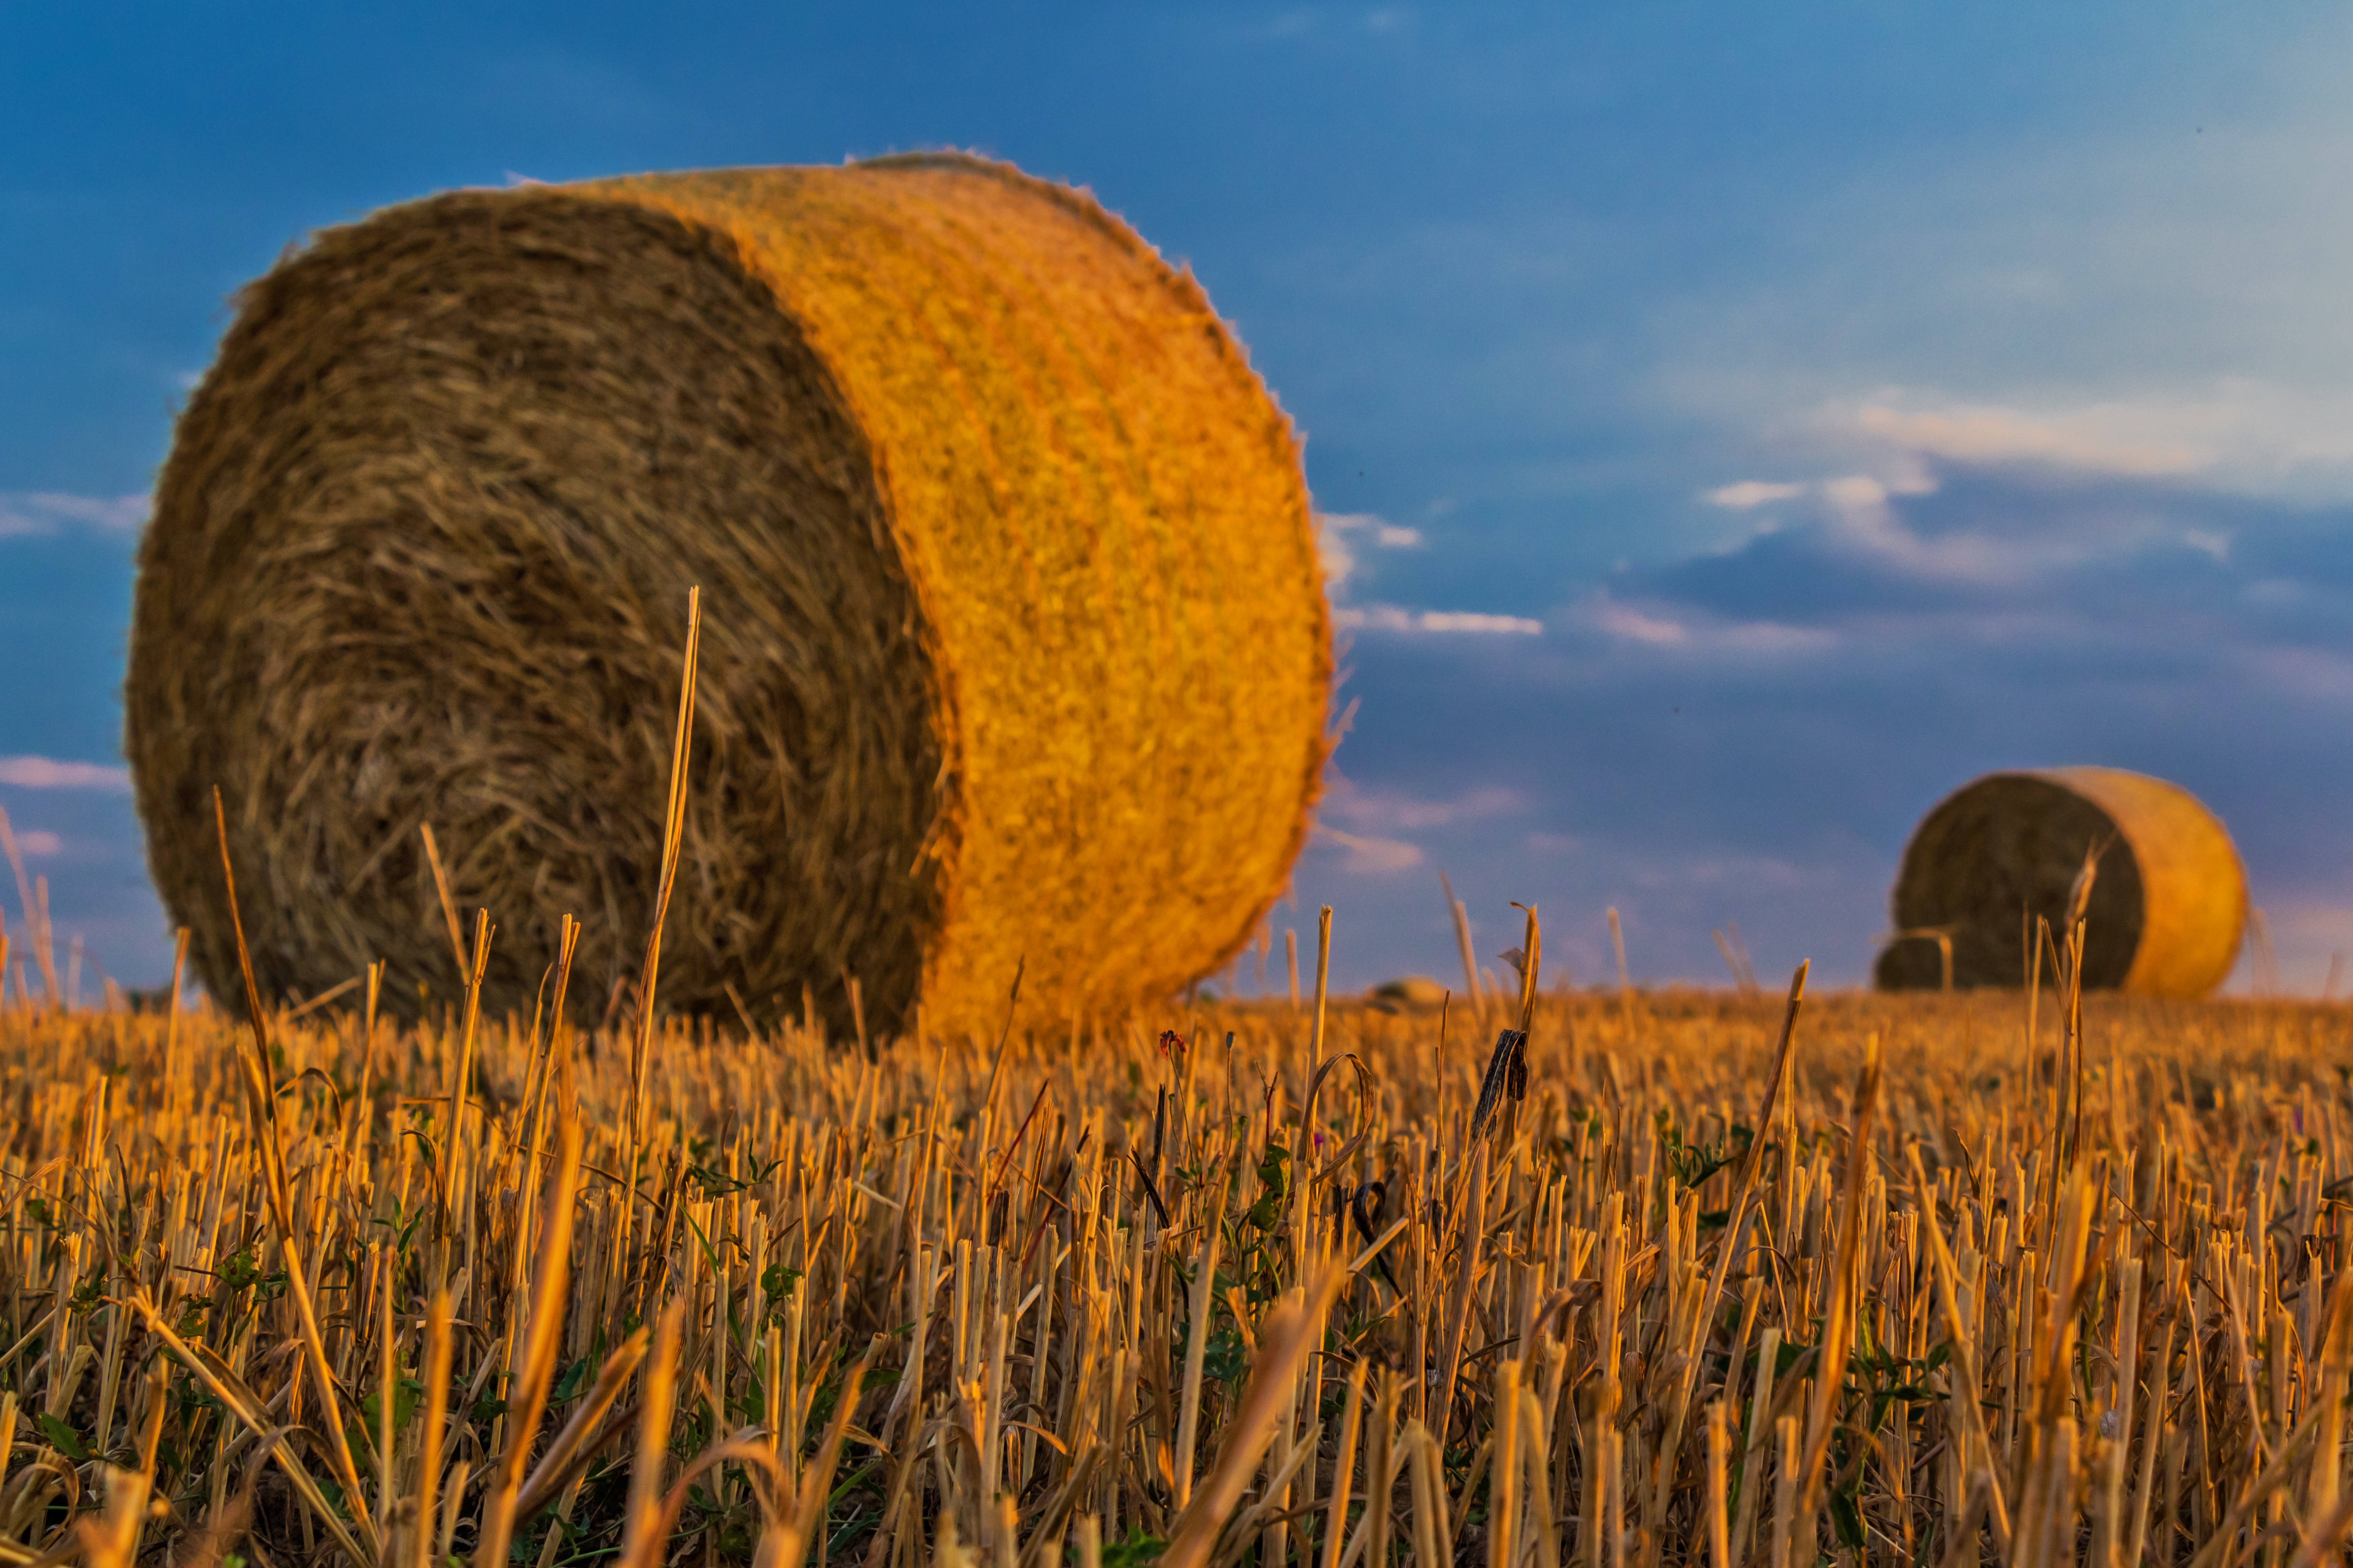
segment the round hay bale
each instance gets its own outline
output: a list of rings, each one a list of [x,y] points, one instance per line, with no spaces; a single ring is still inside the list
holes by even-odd
[[[1303,837],[1326,752],[1331,640],[1297,437],[1198,287],[1085,194],[975,158],[945,154],[446,194],[324,232],[246,289],[219,355],[181,417],[141,557],[126,694],[127,743],[156,883],[214,995],[241,996],[207,796],[223,790],[250,949],[265,997],[312,993],[386,959],[392,1002],[448,1001],[456,967],[418,828],[433,827],[457,902],[500,921],[486,1005],[529,1009],[565,910],[587,924],[575,992],[596,1015],[638,963],[653,904],[689,586],[704,590],[690,815],[659,980],[666,1007],[798,1013],[806,989],[842,1029],[855,977],[870,1027],[897,1030],[920,999],[934,1026],[995,1031],[1019,964],[1023,1016],[1050,1026],[1172,993],[1235,953],[1282,886]]]
[[[2034,917],[2045,918],[2062,941],[2069,900],[2089,850],[2100,854],[2087,911],[2084,985],[2167,997],[2202,998],[2223,981],[2237,958],[2247,908],[2244,872],[2223,825],[2187,790],[2153,777],[2114,769],[2078,767],[1989,774],[1958,790],[1927,813],[1906,847],[1890,902],[1897,938],[1879,955],[1875,978],[1883,990],[1936,988],[1944,983],[1947,943],[1953,985],[2022,987],[2026,977],[2025,933]]]
[[[1430,976],[1413,974],[1388,981],[1374,988],[1367,998],[1370,1005],[1389,1011],[1436,1008],[1446,1003],[1450,994],[1447,987]]]

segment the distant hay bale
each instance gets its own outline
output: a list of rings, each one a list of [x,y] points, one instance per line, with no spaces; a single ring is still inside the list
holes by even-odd
[[[900,1028],[919,999],[934,1027],[995,1030],[1018,964],[1025,1017],[1050,1027],[1172,993],[1237,952],[1282,887],[1303,838],[1325,752],[1331,638],[1295,435],[1199,289],[1086,195],[976,158],[944,154],[442,195],[326,232],[247,289],[219,356],[182,416],[142,552],[127,689],[128,744],[157,885],[216,996],[240,995],[208,799],[224,790],[247,931],[265,996],[315,993],[385,958],[396,1005],[449,999],[456,971],[418,831],[434,828],[458,902],[499,920],[488,1005],[529,1009],[563,911],[587,923],[576,991],[593,1016],[636,964],[650,914],[689,586],[705,593],[691,810],[660,977],[667,1007],[798,1013],[806,987],[839,1028],[854,976],[871,1026]]]
[[[1450,994],[1447,986],[1429,976],[1413,974],[1388,981],[1374,988],[1368,996],[1372,1005],[1392,1011],[1403,1008],[1433,1008],[1440,1006],[1448,1001]]]
[[[2025,916],[2047,919],[2062,942],[2068,901],[2089,849],[2101,851],[2087,912],[2084,985],[2167,997],[2202,998],[2223,981],[2237,958],[2247,907],[2244,872],[2223,825],[2193,795],[2168,782],[2116,769],[2076,768],[1987,774],[1947,797],[1925,816],[1906,847],[1890,903],[1898,937],[1880,954],[1875,979],[1883,990],[1934,988],[1943,984],[1946,939],[1956,986],[2022,986],[2026,977]]]

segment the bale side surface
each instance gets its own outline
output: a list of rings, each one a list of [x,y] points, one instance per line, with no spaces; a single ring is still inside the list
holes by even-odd
[[[949,770],[939,854],[943,919],[924,961],[926,1014],[944,1027],[995,1031],[1017,966],[1027,963],[1023,1010],[1035,1019],[1093,1015],[1170,993],[1237,952],[1282,889],[1306,831],[1326,749],[1331,639],[1296,437],[1201,291],[1085,195],[962,155],[923,155],[834,169],[742,170],[604,182],[587,192],[650,205],[727,234],[807,332],[871,446],[896,539],[922,606]]]
[[[2194,999],[2209,994],[2226,979],[2238,957],[2247,913],[2245,873],[2227,829],[2192,794],[2169,782],[2122,770],[2078,766],[2053,771],[2051,776],[2095,803],[2119,825],[2141,868],[2144,894],[2140,934],[2131,968],[2120,984],[2123,990],[2150,995]]]

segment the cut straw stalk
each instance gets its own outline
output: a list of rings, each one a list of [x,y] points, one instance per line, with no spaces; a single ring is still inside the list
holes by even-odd
[[[1314,1330],[1344,1281],[1342,1270],[1326,1269],[1305,1288],[1290,1292],[1262,1323],[1257,1335],[1258,1352],[1216,1463],[1188,1506],[1179,1514],[1162,1561],[1163,1568],[1205,1568],[1219,1534],[1267,1448],[1274,1439],[1282,1414],[1292,1405],[1302,1367],[1314,1346]]]
[[[701,588],[690,589],[687,630],[661,838],[662,851],[656,900],[638,976],[638,1023],[631,1056],[628,1129],[632,1152],[643,1146],[646,1107],[646,1081],[655,1029],[658,984],[662,937],[675,885],[687,805],[687,778],[692,732],[701,632]]]
[[[301,1251],[297,1244],[292,1201],[288,1186],[283,1129],[280,1123],[264,1013],[239,913],[225,813],[217,788],[213,797],[226,896],[246,990],[253,1050],[248,1067],[252,1134],[262,1154],[269,1207],[279,1234],[290,1294],[300,1313],[301,1347],[307,1353],[316,1393],[325,1409],[329,1453],[348,1496],[357,1498],[362,1489],[348,1443]],[[358,1538],[374,1559],[381,1550],[367,1520],[358,1519]],[[337,1524],[337,1534],[347,1541],[353,1538]]]
[[[1681,1351],[1685,1362],[1676,1387],[1647,1518],[1650,1543],[1645,1563],[1655,1563],[1665,1541],[1661,1528],[1676,1472],[1683,1432],[1734,1258],[1740,1253],[1769,1129],[1788,1081],[1810,963],[1801,963],[1793,973],[1775,1058],[1754,1124],[1756,1130],[1739,1164],[1726,1224],[1694,1318],[1693,1333]]]
[[[1868,1037],[1861,1075],[1854,1094],[1841,1226],[1836,1259],[1830,1279],[1829,1313],[1821,1335],[1822,1358],[1816,1375],[1814,1404],[1809,1422],[1799,1514],[1810,1539],[1822,1505],[1831,1438],[1836,1425],[1853,1329],[1853,1316],[1859,1295],[1862,1208],[1873,1163],[1872,1134],[1881,1077],[1878,1035]]]
[[[408,1522],[411,1568],[435,1568],[437,1502],[443,1479],[443,1452],[452,1358],[451,1300],[447,1289],[436,1289],[427,1314],[424,1406],[416,1461],[415,1513]]]
[[[1205,1357],[1214,1301],[1214,1284],[1221,1248],[1227,1188],[1221,1188],[1218,1205],[1207,1210],[1202,1247],[1198,1257],[1189,1305],[1186,1355],[1181,1388],[1172,1494],[1180,1514],[1191,1501]]]
[[[526,1465],[557,1365],[574,1226],[573,1202],[578,1183],[581,1137],[577,1122],[566,1115],[560,1123],[556,1175],[549,1193],[547,1217],[533,1291],[522,1379],[512,1403],[514,1417],[497,1469],[483,1536],[483,1561],[496,1565],[506,1563]]]

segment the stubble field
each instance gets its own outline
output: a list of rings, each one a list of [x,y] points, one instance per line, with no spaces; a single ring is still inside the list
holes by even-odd
[[[2027,997],[1635,994],[1417,1006],[1212,1005],[1104,1027],[1022,1018],[999,1040],[856,1042],[707,1021],[552,1029],[515,1017],[406,1029],[331,1006],[254,1030],[219,1013],[0,1013],[0,1563],[710,1563],[1222,1568],[1729,1564],[2334,1562],[2353,1507],[2342,1479],[2353,1310],[2340,1280],[2353,1014],[2316,1004],[2145,1004],[2050,990]]]

